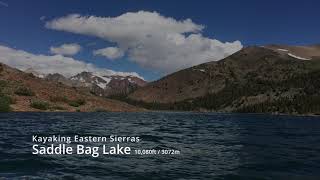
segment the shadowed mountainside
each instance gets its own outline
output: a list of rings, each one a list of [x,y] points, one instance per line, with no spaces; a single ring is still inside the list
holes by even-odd
[[[206,63],[176,72],[135,91],[127,97],[118,98],[133,104],[152,109],[185,110],[230,112],[262,112],[281,113],[304,114],[320,114],[320,59],[319,55],[320,49],[318,46],[306,47],[296,47],[290,48],[281,46],[277,47],[273,46],[264,47],[248,47],[220,61]],[[301,48],[311,50],[303,55]],[[277,49],[284,48],[290,49],[287,51]],[[293,54],[299,52],[299,54]]]

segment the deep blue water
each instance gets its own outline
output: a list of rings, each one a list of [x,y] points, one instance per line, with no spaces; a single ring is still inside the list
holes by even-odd
[[[273,116],[269,115],[235,114],[191,113],[153,113],[8,113],[0,114],[0,177],[7,179],[107,179],[115,180],[121,179],[134,179],[138,180],[149,179],[266,179],[316,179],[320,179],[320,117]],[[58,134],[63,135],[78,135],[107,136],[111,134],[137,136],[142,138],[141,142],[131,146],[148,149],[153,148],[176,149],[180,151],[181,155],[161,156],[148,155],[144,156],[133,155],[125,156],[100,156],[96,159],[89,156],[72,155],[58,156],[41,156],[32,154],[32,138],[33,134],[48,135]]]

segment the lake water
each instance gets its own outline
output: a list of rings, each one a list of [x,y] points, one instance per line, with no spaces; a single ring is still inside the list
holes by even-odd
[[[314,117],[274,116],[270,115],[196,113],[169,113],[150,112],[146,113],[8,113],[0,114],[0,177],[7,179],[108,179],[112,180],[133,179],[139,180],[148,179],[270,179],[320,179],[320,117]],[[59,135],[107,136],[111,134],[120,135],[138,136],[142,139],[140,143],[130,144],[131,148],[160,149],[177,149],[181,154],[169,155],[106,155],[95,158],[81,155],[66,155],[44,156],[32,154],[32,138],[33,134],[48,135],[61,134]]]

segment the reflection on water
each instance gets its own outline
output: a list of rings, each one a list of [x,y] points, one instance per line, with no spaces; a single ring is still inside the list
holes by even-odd
[[[11,179],[28,178],[43,179],[47,178],[84,179],[183,179],[320,179],[320,117],[303,117],[237,114],[187,113],[8,113],[0,115],[0,177]],[[142,137],[142,142],[137,144],[129,144],[133,149],[136,147],[149,149],[158,148],[177,149],[181,151],[181,155],[163,156],[100,156],[96,159],[89,156],[72,155],[64,156],[37,156],[31,154],[33,144],[30,137],[35,134],[46,135],[60,134],[65,136],[78,134],[82,136],[90,135],[95,136],[108,136],[112,134],[121,135],[138,136]]]

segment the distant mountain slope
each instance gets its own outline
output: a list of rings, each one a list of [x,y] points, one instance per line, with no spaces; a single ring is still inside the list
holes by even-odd
[[[265,47],[276,51],[283,54],[287,54],[290,56],[295,57],[302,60],[311,60],[314,58],[320,57],[320,45],[301,46],[296,46],[278,45],[269,45]]]
[[[93,95],[88,91],[82,89],[74,88],[65,85],[57,82],[48,81],[37,77],[30,73],[26,73],[10,67],[0,63],[0,111],[7,110],[7,104],[11,104],[9,108],[13,111],[140,111],[144,109],[133,106],[126,103],[99,97]],[[56,78],[62,78],[60,75],[52,75]]]
[[[320,59],[316,50],[307,54],[299,54],[295,50],[296,56],[278,50],[278,48],[262,47],[248,47],[218,62],[211,62],[192,67],[169,75],[157,81],[153,82],[129,95],[128,101],[135,104],[139,104],[149,108],[160,109],[197,110],[230,111],[261,112],[306,113],[320,113],[320,88]],[[312,60],[301,60],[300,55],[304,58],[308,58],[312,57]],[[284,103],[292,103],[292,106]]]
[[[147,83],[144,80],[134,76],[126,76],[112,75],[110,76],[102,75],[90,72],[83,72],[74,76],[67,78],[59,74],[48,74],[45,78],[46,80],[59,82],[65,84],[69,86],[78,87],[84,87],[89,89],[94,94],[98,96],[103,96],[107,97],[107,96],[123,94],[128,94],[132,92],[138,88],[143,86]]]

